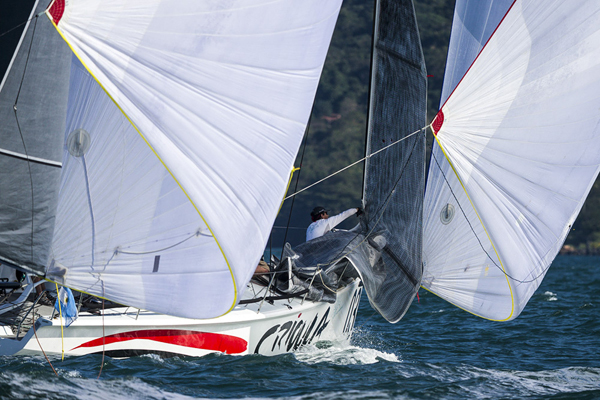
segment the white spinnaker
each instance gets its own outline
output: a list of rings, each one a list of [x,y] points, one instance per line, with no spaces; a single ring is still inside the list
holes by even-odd
[[[181,304],[178,310],[168,309],[168,313],[190,317],[213,317],[228,312],[252,274],[260,258],[285,191],[290,172],[308,120],[314,96],[341,2],[310,0],[299,2],[263,0],[224,1],[168,0],[133,0],[91,1],[69,0],[61,20],[54,14],[58,29],[82,62],[130,119],[148,144],[168,169],[210,229],[215,241],[206,255],[202,254],[190,265],[173,266],[168,273],[173,275],[169,290],[173,303]],[[197,293],[208,293],[205,299],[187,303],[189,289]],[[141,307],[167,313],[164,308],[135,304]],[[215,244],[222,253],[217,260],[213,251]],[[196,278],[184,273],[194,267]],[[147,298],[155,295],[144,288]],[[123,302],[133,304],[126,297]]]
[[[198,302],[211,303],[213,298],[222,295],[223,288],[202,287],[199,291],[196,282],[202,278],[227,280],[230,274],[227,268],[204,268],[197,263],[201,258],[208,265],[219,265],[222,255],[199,215],[169,173],[114,103],[79,62],[73,57],[61,183],[51,258],[54,264],[48,272],[48,276],[85,292],[98,294],[120,303],[177,315],[189,315],[189,307],[198,307]],[[82,154],[71,151],[73,138],[84,143]],[[60,276],[62,265],[69,269],[64,278]]]
[[[541,8],[539,2],[516,0],[464,77],[453,91],[444,89],[447,100],[441,110],[445,118],[437,135],[439,147],[433,153],[425,201],[424,286],[454,304],[480,316],[495,320],[509,320],[517,317],[539,284],[566,237],[598,173],[600,161],[599,123],[600,116],[600,6],[596,1],[578,2],[548,1]],[[449,220],[448,203],[455,216]]]

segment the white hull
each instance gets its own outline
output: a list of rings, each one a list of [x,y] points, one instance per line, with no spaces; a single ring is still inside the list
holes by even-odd
[[[184,319],[125,307],[105,310],[103,318],[101,314],[82,313],[64,332],[61,339],[61,327],[59,318],[39,318],[37,324],[37,341],[32,328],[18,340],[6,336],[0,339],[0,355],[26,355],[41,354],[41,348],[48,354],[60,354],[64,351],[65,355],[105,354],[116,358],[150,353],[166,355],[202,356],[211,353],[276,355],[293,351],[301,346],[323,340],[347,340],[351,336],[362,289],[361,282],[357,280],[338,292],[336,303],[313,302],[300,299],[279,300],[271,304],[267,302],[239,305],[231,312],[221,317],[207,320]]]

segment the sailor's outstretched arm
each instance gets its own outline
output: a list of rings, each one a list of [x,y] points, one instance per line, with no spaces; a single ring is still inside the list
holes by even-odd
[[[357,213],[359,209],[357,208],[352,208],[334,216],[329,216],[328,221],[330,229],[334,228],[336,226],[346,219],[353,215]]]

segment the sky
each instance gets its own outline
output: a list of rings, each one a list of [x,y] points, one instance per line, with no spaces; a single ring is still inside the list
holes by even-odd
[[[1,9],[0,16],[0,76],[4,77],[4,73],[13,55],[15,47],[18,42],[23,30],[24,25],[11,31],[10,30],[15,27],[26,21],[30,14],[34,3],[34,0],[0,0]],[[50,1],[48,0],[39,0],[42,1]]]

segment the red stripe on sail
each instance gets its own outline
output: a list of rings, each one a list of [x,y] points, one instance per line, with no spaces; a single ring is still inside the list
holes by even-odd
[[[437,114],[432,124],[432,127],[434,135],[437,135],[443,124],[444,120],[444,115],[441,109]]]
[[[47,11],[50,16],[51,16],[52,20],[55,24],[58,24],[62,17],[64,13],[65,7],[65,0],[54,0],[49,7]]]
[[[514,0],[513,2],[501,20],[496,27],[471,64],[461,79],[454,88],[440,109],[441,110],[445,105],[454,93],[465,78],[475,63],[495,34],[510,12],[517,0]]]
[[[92,340],[82,344],[72,349],[72,350],[83,347],[92,347],[138,339],[150,340],[165,343],[188,347],[221,352],[228,354],[238,354],[247,350],[247,341],[238,337],[224,334],[183,330],[166,329],[162,330],[147,330],[131,331],[107,336]]]

